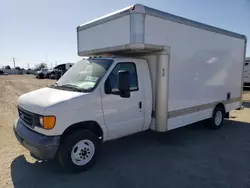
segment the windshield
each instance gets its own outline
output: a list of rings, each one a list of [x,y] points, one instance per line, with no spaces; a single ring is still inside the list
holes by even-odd
[[[83,91],[92,91],[98,84],[109,68],[113,61],[114,60],[102,59],[90,59],[86,60],[82,60],[78,62],[73,66],[56,82],[56,86],[61,87],[59,86],[73,87]]]

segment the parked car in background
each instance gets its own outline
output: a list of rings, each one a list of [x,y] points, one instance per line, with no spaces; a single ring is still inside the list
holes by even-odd
[[[53,71],[50,72],[49,77],[51,79],[55,79],[56,78],[56,74],[54,69]]]
[[[73,63],[64,63],[66,64],[61,64],[56,66],[52,71],[52,69],[44,68],[43,68],[35,73],[36,74],[36,78],[43,79],[43,78],[58,79],[56,80],[60,79],[61,76],[75,64]]]
[[[54,73],[55,79],[59,80],[57,79],[60,79],[61,76],[71,68],[74,64],[75,63],[67,63],[58,65],[54,68],[54,71],[55,75]]]
[[[0,70],[0,75],[8,75],[10,74],[4,71],[5,70]]]
[[[35,71],[31,69],[27,69],[26,74],[35,74]]]
[[[41,70],[36,72],[36,78],[43,79],[44,78],[48,78],[49,75],[52,70],[50,70],[47,68],[42,68]]]

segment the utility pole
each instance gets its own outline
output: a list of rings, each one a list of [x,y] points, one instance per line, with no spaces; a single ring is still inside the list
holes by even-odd
[[[49,67],[48,62],[48,55],[46,50],[46,63],[47,67]]]
[[[14,70],[15,68],[15,57],[13,57],[13,58]]]

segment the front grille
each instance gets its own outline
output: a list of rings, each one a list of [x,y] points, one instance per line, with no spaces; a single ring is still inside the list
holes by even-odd
[[[18,110],[19,116],[22,121],[28,126],[33,127],[34,123],[33,120],[34,122],[33,118],[34,120],[34,114],[23,109],[19,107]]]

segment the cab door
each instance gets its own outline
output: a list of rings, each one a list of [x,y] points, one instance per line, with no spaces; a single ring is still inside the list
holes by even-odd
[[[104,86],[103,84],[102,97],[102,102],[104,118],[105,123],[108,128],[108,139],[114,139],[123,136],[135,133],[141,131],[144,124],[143,95],[142,76],[139,71],[139,63],[133,62],[119,62],[115,64],[115,65],[107,78],[106,78]],[[120,70],[125,70],[129,72],[130,82],[130,98],[124,98],[120,96],[119,91],[117,85],[117,75]],[[106,88],[109,87],[109,89]]]

